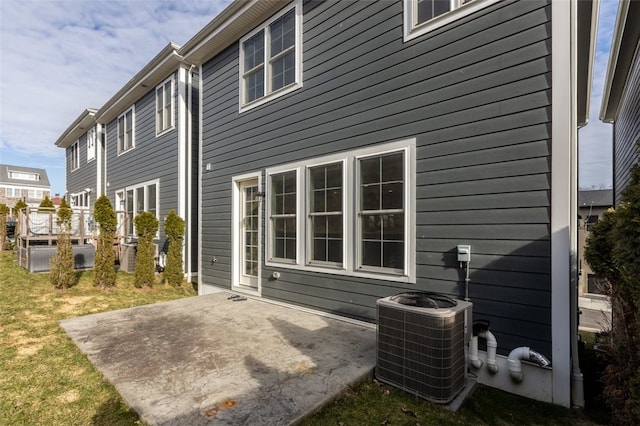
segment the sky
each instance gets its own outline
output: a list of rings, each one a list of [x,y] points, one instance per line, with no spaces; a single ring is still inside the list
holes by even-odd
[[[171,41],[183,45],[229,4],[230,0],[0,0],[0,163],[46,169],[52,185],[52,193],[65,194],[65,164],[64,149],[55,146],[55,142],[65,129],[87,108],[99,108],[119,90],[163,48]],[[611,188],[611,125],[601,123],[598,118],[617,5],[617,0],[601,0],[599,24],[589,124],[579,133],[580,166],[579,183],[581,188]]]

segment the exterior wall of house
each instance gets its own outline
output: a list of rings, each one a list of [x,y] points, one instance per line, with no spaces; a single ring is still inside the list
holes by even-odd
[[[90,202],[88,207],[92,210],[99,190],[97,187],[98,157],[99,142],[96,140],[96,154],[93,160],[88,161],[87,144],[87,133],[78,139],[79,157],[79,167],[73,171],[71,158],[72,152],[72,146],[66,148],[66,180],[67,202],[71,202],[72,194],[84,193],[86,189],[90,189],[89,194],[89,198]]]
[[[620,109],[613,128],[614,135],[613,139],[614,159],[613,175],[614,187],[614,204],[618,205],[621,201],[621,194],[630,181],[630,168],[640,160],[637,144],[640,140],[640,91],[636,89],[640,86],[640,54],[636,50],[636,55],[627,80],[625,90],[620,105]]]
[[[114,204],[115,210],[123,210],[122,206],[116,204],[116,192],[129,188],[157,181],[158,202],[159,236],[158,243],[161,251],[165,242],[164,225],[164,220],[170,209],[175,209],[178,213],[178,194],[180,190],[178,183],[179,164],[178,159],[178,132],[182,131],[178,121],[177,107],[179,100],[176,80],[173,105],[175,120],[175,128],[156,137],[156,87],[151,88],[145,95],[135,102],[134,111],[134,148],[117,155],[117,118],[106,125],[106,176],[107,194]]]
[[[403,42],[403,2],[304,2],[303,33],[303,88],[239,114],[239,43],[235,43],[202,66],[202,159],[201,286],[232,286],[232,178],[257,171],[265,182],[265,169],[341,152],[412,138],[416,140],[415,223],[416,255],[416,283],[409,283],[266,266],[262,251],[261,296],[367,321],[375,321],[376,299],[403,291],[433,291],[464,297],[464,276],[454,252],[458,244],[472,245],[469,295],[474,304],[474,319],[489,319],[502,355],[519,346],[530,346],[545,354],[551,354],[550,168],[551,146],[551,4],[545,1],[500,2],[410,41]],[[268,279],[274,271],[282,273],[279,280]]]

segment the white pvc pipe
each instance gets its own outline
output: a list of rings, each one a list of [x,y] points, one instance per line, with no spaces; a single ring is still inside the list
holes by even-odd
[[[488,330],[482,331],[477,335],[485,339],[486,339],[487,351],[487,368],[491,374],[496,374],[498,371],[498,367],[496,361],[497,341],[494,335]]]
[[[483,361],[478,357],[478,336],[473,336],[470,341],[469,346],[469,360],[472,367],[476,369],[480,369],[483,365]]]
[[[486,340],[487,348],[487,368],[491,374],[496,374],[498,370],[496,359],[497,341],[494,335],[489,330],[479,332],[477,336],[473,336],[469,344],[469,360],[474,369],[480,369],[483,365],[483,361],[478,356],[478,337],[482,338]]]
[[[528,347],[519,347],[512,350],[509,355],[507,360],[509,373],[513,381],[518,382],[522,382],[523,376],[521,360],[533,361],[544,367],[550,365],[549,360],[538,352],[532,350]]]

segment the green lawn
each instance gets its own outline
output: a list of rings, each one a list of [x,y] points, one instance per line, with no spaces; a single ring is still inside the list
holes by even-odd
[[[133,275],[119,273],[116,289],[109,291],[100,291],[92,286],[92,272],[82,272],[78,285],[68,290],[54,290],[49,283],[47,274],[31,274],[17,266],[12,253],[0,252],[0,425],[127,425],[140,424],[137,414],[124,404],[115,390],[91,364],[57,324],[62,319],[196,295],[193,289],[158,285],[152,289],[140,290],[133,286]],[[357,388],[348,391],[345,396],[304,422],[305,425],[427,425],[435,424],[483,425],[536,424],[540,425],[575,424],[594,424],[608,421],[607,414],[597,410],[575,411],[536,402],[480,386],[459,412],[454,414],[441,407],[424,401],[375,381],[368,381]]]

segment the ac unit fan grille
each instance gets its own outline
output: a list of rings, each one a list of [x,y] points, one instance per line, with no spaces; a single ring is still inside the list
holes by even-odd
[[[426,309],[423,313],[405,309],[402,305],[391,307],[378,303],[378,327],[376,376],[380,380],[434,402],[441,403],[449,403],[466,386],[465,331],[465,310],[471,307],[463,307],[450,315],[440,315],[436,310]]]

